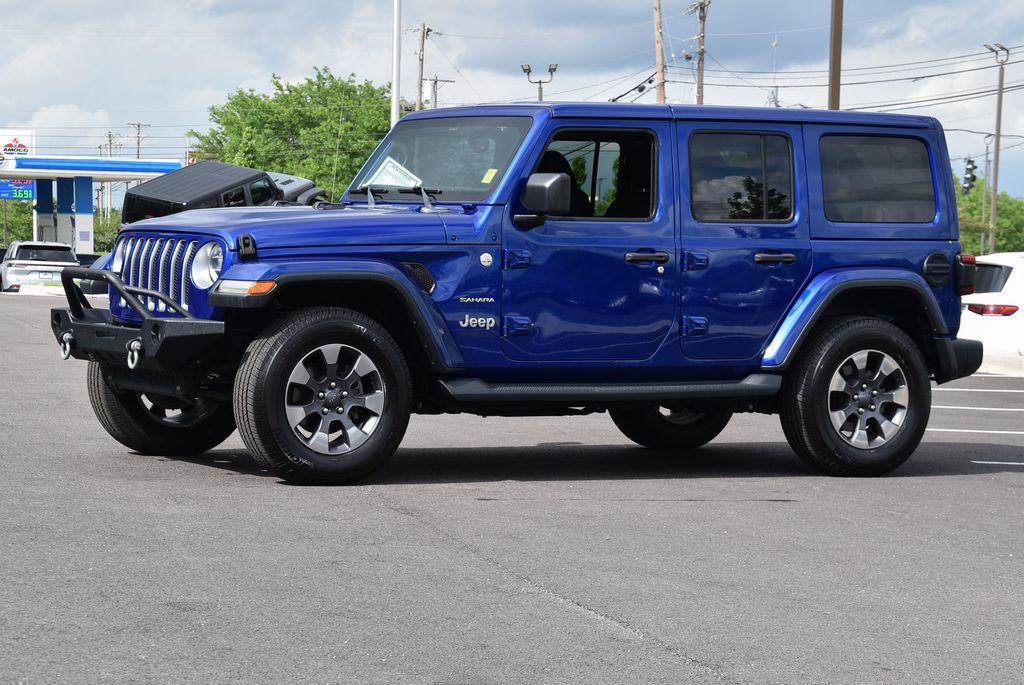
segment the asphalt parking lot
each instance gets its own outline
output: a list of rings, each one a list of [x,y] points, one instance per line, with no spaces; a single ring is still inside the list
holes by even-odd
[[[107,437],[92,416],[84,388],[85,363],[60,361],[45,315],[57,298],[2,295],[0,299],[0,431],[0,682],[178,681],[491,683],[518,682],[1020,682],[1024,660],[1024,378],[977,377],[936,389],[930,430],[915,457],[891,476],[870,480],[830,479],[811,472],[789,451],[775,417],[739,415],[716,442],[692,457],[647,452],[625,441],[605,415],[546,419],[414,417],[402,450],[368,485],[344,488],[293,487],[256,468],[236,435],[205,459],[168,459],[133,455]]]

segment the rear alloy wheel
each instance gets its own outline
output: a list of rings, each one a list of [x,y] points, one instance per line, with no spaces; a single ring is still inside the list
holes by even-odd
[[[695,449],[711,441],[726,427],[733,413],[725,408],[700,409],[681,405],[670,405],[624,409],[614,409],[609,412],[614,423],[627,438],[645,447],[664,450],[688,450]]]
[[[858,449],[867,449],[880,446],[896,437],[907,414],[910,397],[904,372],[892,357],[878,350],[864,350],[851,355],[837,367],[833,375],[826,401],[832,426],[843,440]]]
[[[786,375],[780,397],[780,418],[787,440],[801,458],[815,468],[829,475],[846,476],[873,476],[890,472],[908,459],[922,439],[930,414],[931,392],[928,370],[919,348],[907,334],[895,325],[875,319],[842,318],[827,321],[815,330],[813,339]]]

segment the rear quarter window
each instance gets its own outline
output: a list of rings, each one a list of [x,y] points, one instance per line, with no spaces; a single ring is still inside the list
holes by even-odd
[[[821,137],[819,144],[825,216],[832,222],[881,223],[931,223],[936,217],[935,187],[928,149],[923,140],[908,137],[859,135],[827,135]]]

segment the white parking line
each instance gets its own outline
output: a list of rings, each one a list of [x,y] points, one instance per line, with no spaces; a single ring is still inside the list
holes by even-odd
[[[934,432],[967,433],[995,434],[1006,435],[1024,435],[1024,431],[989,430],[973,429],[956,429],[934,428],[927,428],[927,431]]]
[[[972,463],[986,465],[996,465],[1019,466],[1024,466],[1024,462],[1015,462],[993,461],[984,461],[972,460],[971,459]]]
[[[962,410],[990,411],[1009,412],[1024,412],[1024,408],[1006,408],[984,407],[953,406],[943,405],[933,405],[932,408],[935,409]]]
[[[1018,389],[998,389],[956,388],[933,388],[933,391],[942,392],[972,392],[995,393],[1024,393],[1024,390]]]

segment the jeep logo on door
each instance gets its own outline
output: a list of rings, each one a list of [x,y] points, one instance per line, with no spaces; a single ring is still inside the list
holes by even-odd
[[[490,330],[494,328],[496,324],[496,319],[493,317],[472,317],[467,314],[462,321],[459,321],[459,326],[463,328],[479,328],[487,330]]]

